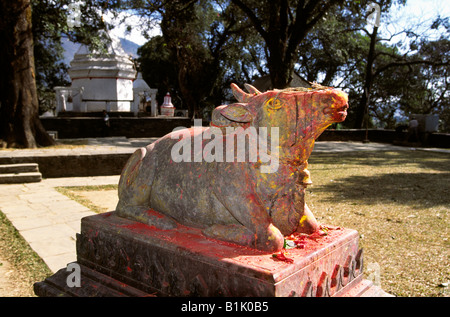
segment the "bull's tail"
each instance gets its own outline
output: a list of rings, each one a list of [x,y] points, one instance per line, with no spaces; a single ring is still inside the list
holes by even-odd
[[[146,148],[140,148],[134,152],[128,160],[123,169],[119,180],[118,191],[119,198],[125,198],[124,195],[130,185],[134,183],[139,172],[141,165],[142,167],[142,162],[147,152]]]
[[[150,197],[151,187],[155,171],[155,167],[152,160],[151,153],[152,147],[148,147],[146,148],[140,148],[134,152],[128,160],[123,169],[119,180],[118,189],[118,194],[119,202],[116,208],[117,213],[123,212],[124,206],[148,206]]]

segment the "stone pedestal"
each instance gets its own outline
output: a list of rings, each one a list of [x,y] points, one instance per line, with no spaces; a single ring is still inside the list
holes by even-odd
[[[358,234],[355,230],[343,229],[329,230],[329,234],[315,239],[307,239],[303,249],[289,249],[287,255],[294,263],[288,263],[277,259],[271,254],[229,243],[205,238],[198,229],[181,226],[172,230],[162,230],[137,222],[115,216],[112,212],[98,215],[82,218],[81,232],[77,237],[77,260],[76,264],[80,265],[81,279],[81,287],[68,287],[66,280],[70,273],[64,267],[54,275],[41,282],[35,284],[35,293],[39,296],[212,296],[238,297],[243,296],[270,297],[303,296],[383,296],[387,294],[362,277],[363,265],[363,252],[358,247]]]

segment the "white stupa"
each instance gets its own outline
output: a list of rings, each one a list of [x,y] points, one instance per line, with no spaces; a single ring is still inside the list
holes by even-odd
[[[72,82],[71,88],[82,88],[82,99],[83,103],[80,107],[79,111],[130,111],[133,98],[133,81],[136,76],[136,71],[133,63],[128,56],[123,50],[118,39],[111,39],[106,48],[106,52],[99,53],[90,51],[86,45],[81,45],[70,64],[72,64],[68,72]],[[75,103],[73,111],[77,111]]]
[[[139,77],[140,87],[136,87],[140,94],[134,93],[133,84],[137,74],[132,61],[122,48],[119,39],[110,37],[111,41],[107,44],[106,52],[92,52],[87,45],[81,45],[70,64],[70,68],[68,72],[72,82],[71,87],[55,87],[56,95],[57,107],[56,111],[93,112],[97,112],[105,110],[109,112],[113,111],[134,112],[136,115],[139,110],[139,97],[144,90],[148,94],[152,95],[152,99],[155,100],[157,90],[152,90],[147,86],[143,90],[142,83],[143,79]]]

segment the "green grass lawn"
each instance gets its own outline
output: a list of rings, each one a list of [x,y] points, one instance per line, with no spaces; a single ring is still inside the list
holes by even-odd
[[[52,274],[50,270],[40,257],[35,253],[24,239],[2,212],[0,210],[0,256],[11,264],[13,271],[10,276],[15,286],[14,292],[15,296],[26,297],[35,296],[33,289],[33,284],[36,282],[41,281]]]
[[[450,279],[449,256],[450,167],[450,155],[420,151],[403,151],[401,152],[359,152],[331,154],[314,154],[310,157],[309,164],[313,185],[308,188],[307,203],[319,222],[339,226],[355,229],[360,233],[360,243],[364,250],[364,268],[379,266],[381,285],[384,290],[398,296],[449,296],[448,287],[443,287]]]

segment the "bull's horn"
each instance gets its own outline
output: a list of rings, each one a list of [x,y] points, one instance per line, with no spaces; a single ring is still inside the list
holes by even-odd
[[[231,87],[233,94],[238,101],[242,103],[247,103],[253,96],[253,95],[245,93],[244,91],[239,88],[236,84],[232,83],[231,86]]]
[[[261,93],[258,89],[253,86],[249,84],[244,84],[245,87],[249,93],[254,94],[261,94]]]

